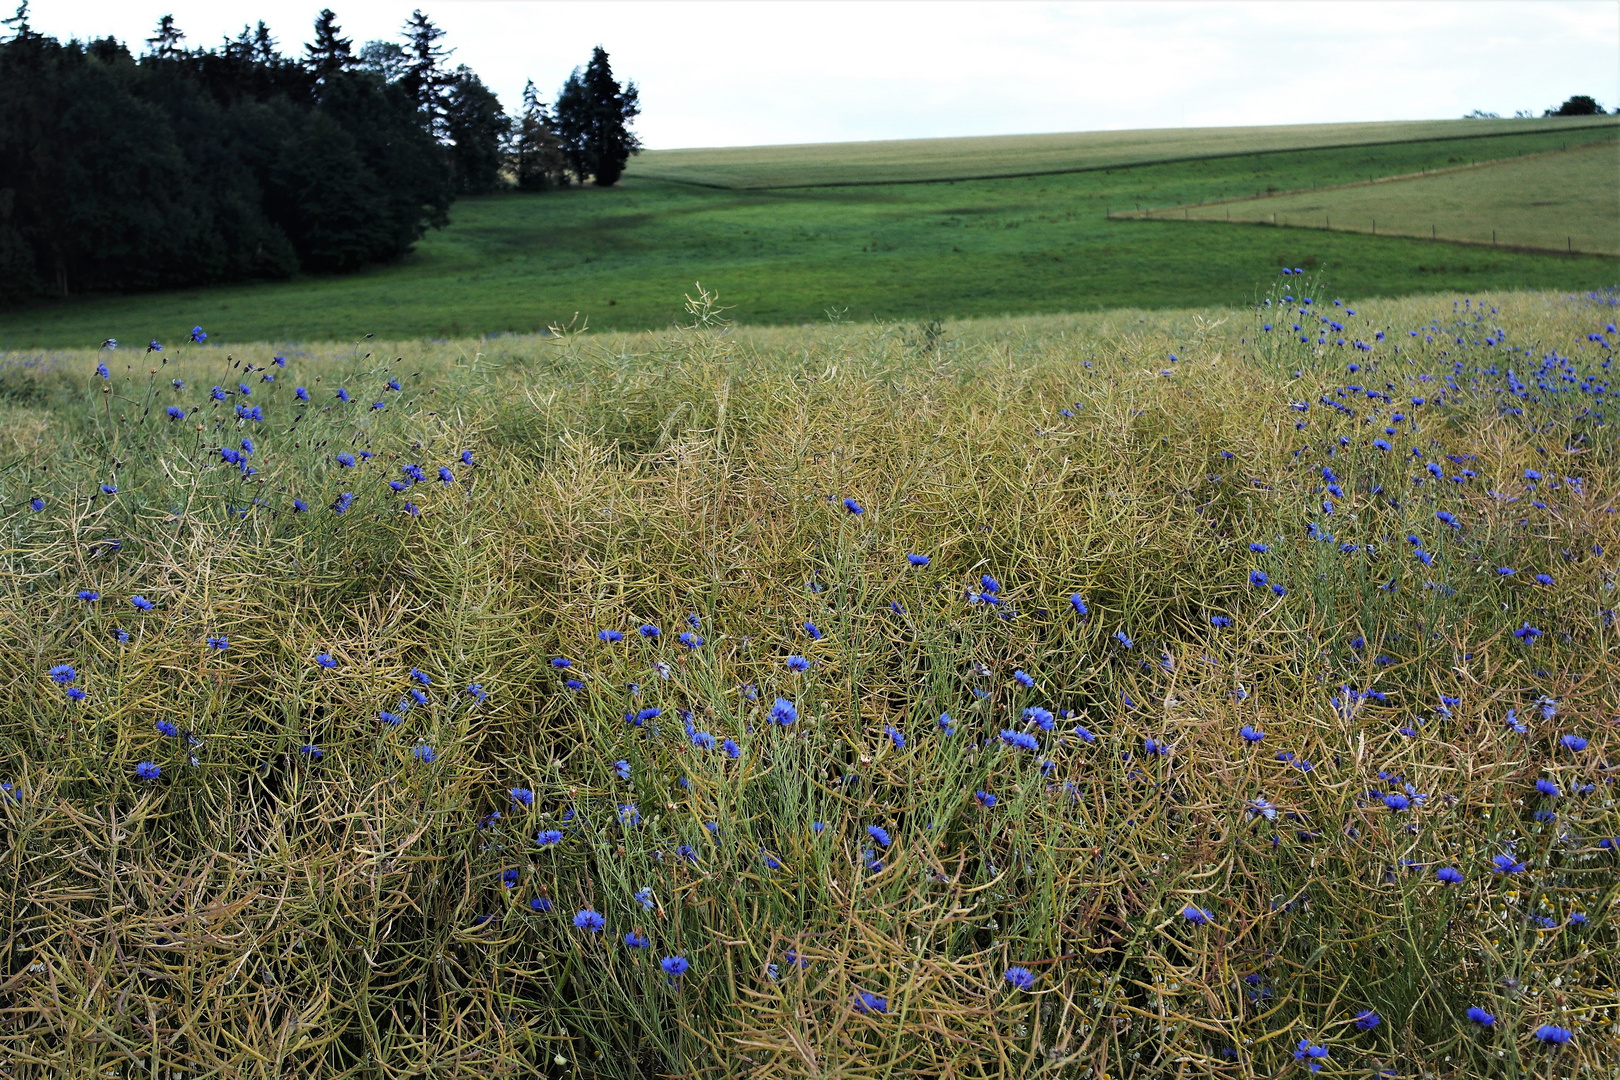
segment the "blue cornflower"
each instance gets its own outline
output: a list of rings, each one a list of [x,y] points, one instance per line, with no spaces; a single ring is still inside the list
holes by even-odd
[[[435,750],[431,747],[426,745],[418,745],[413,748],[412,754],[415,759],[425,764],[430,764],[435,760],[437,755]]]
[[[577,928],[592,933],[601,931],[605,926],[605,920],[603,916],[588,908],[580,911],[574,916],[573,923]]]
[[[768,722],[784,727],[791,726],[798,718],[797,710],[793,702],[777,696],[768,716]]]
[[[727,737],[721,744],[722,751],[726,753],[727,757],[734,760],[740,757],[740,748],[734,739]]]
[[[1384,795],[1383,800],[1385,806],[1392,811],[1404,811],[1410,809],[1410,801],[1405,795],[1398,793],[1392,793]]]
[[[661,632],[659,628],[655,625],[649,624],[644,624],[638,627],[638,633],[645,638],[654,638],[659,636]]]
[[[1181,914],[1184,919],[1196,925],[1205,925],[1213,920],[1213,914],[1208,910],[1192,905],[1188,905],[1182,909]]]
[[[696,649],[701,647],[705,643],[705,639],[701,636],[690,631],[684,631],[678,635],[677,641],[689,649]]]
[[[1542,635],[1542,631],[1532,626],[1526,622],[1521,627],[1513,631],[1514,636],[1527,644],[1534,642],[1534,640]]]
[[[1240,734],[1246,741],[1258,743],[1264,739],[1265,735],[1263,731],[1250,725],[1245,725],[1240,729]]]
[[[905,746],[905,739],[903,733],[899,731],[896,727],[890,725],[885,727],[884,732],[890,739],[896,749],[903,749]]]
[[[338,661],[330,654],[325,652],[316,654],[315,661],[319,667],[327,669],[335,669],[338,665]]]
[[[1539,778],[1536,782],[1535,786],[1537,791],[1544,796],[1556,798],[1560,796],[1561,792],[1558,786],[1555,782],[1545,778]]]
[[[667,956],[659,962],[663,970],[672,978],[677,979],[689,970],[690,964],[685,958],[678,956]]]
[[[1328,1048],[1314,1044],[1308,1039],[1300,1039],[1293,1054],[1296,1060],[1307,1063],[1310,1071],[1315,1072],[1320,1071],[1322,1059],[1326,1059],[1329,1055]]]
[[[227,649],[229,644],[227,636],[211,636],[207,638],[207,645],[217,650],[223,651]]]
[[[1150,737],[1144,739],[1144,753],[1150,756],[1162,756],[1168,753],[1170,749],[1170,745],[1159,740]]]
[[[110,372],[104,363],[98,363],[95,372],[98,376],[105,380],[110,378]]]
[[[1373,1030],[1381,1024],[1381,1017],[1375,1011],[1367,1010],[1355,1014],[1354,1023],[1358,1030],[1367,1031]]]
[[[1026,688],[1033,688],[1035,684],[1034,678],[1022,670],[1015,670],[1013,677],[1016,682]]]
[[[1576,752],[1584,751],[1588,746],[1588,740],[1583,737],[1571,734],[1562,735],[1560,742],[1567,749]]]
[[[413,667],[409,672],[409,676],[423,685],[431,685],[431,678],[419,669]]]
[[[868,1014],[876,1013],[885,1014],[888,1010],[888,1004],[886,998],[863,991],[857,995],[854,1004],[858,1011]]]
[[[1025,722],[1034,722],[1044,731],[1051,731],[1055,723],[1055,718],[1049,710],[1038,706],[1030,706],[1023,710],[1022,717]]]
[[[1005,980],[1018,990],[1027,991],[1031,989],[1036,978],[1028,969],[1018,966],[1012,966],[1007,969],[1004,975]]]
[[[103,494],[110,495],[117,494],[118,490],[115,484],[103,484],[99,486]]]
[[[1478,1007],[1474,1006],[1467,1009],[1465,1014],[1468,1020],[1487,1028],[1494,1028],[1496,1021],[1494,1015]]]
[[[1251,570],[1249,574],[1249,585],[1257,587],[1268,585],[1269,581],[1266,573],[1260,570]]]
[[[1536,1028],[1532,1034],[1543,1043],[1563,1045],[1571,1041],[1573,1033],[1570,1029],[1558,1026],[1545,1024]]]
[[[632,931],[624,935],[623,941],[626,946],[633,948],[646,948],[650,946],[650,940],[636,931]]]
[[[190,340],[194,343],[200,344],[206,341],[208,336],[201,326],[194,326],[191,331],[190,336]]]
[[[980,805],[986,808],[992,808],[997,805],[999,801],[998,797],[987,791],[979,790],[975,792],[975,799]]]
[[[299,747],[300,753],[313,760],[319,760],[324,757],[324,751],[316,745],[311,744],[307,744]]]
[[[166,414],[172,420],[184,420],[187,414],[184,408],[171,405],[166,408]]]
[[[634,897],[639,904],[646,910],[650,911],[654,909],[655,903],[653,893],[650,888],[643,888],[635,893]]]
[[[346,513],[352,504],[355,496],[352,492],[342,492],[330,507],[334,513],[341,514]]]
[[[812,832],[818,835],[826,830],[826,826],[825,822],[819,821],[815,821],[812,825]]]
[[[1516,862],[1510,854],[1502,853],[1493,857],[1494,872],[1511,874],[1523,872],[1526,868],[1524,863]]]
[[[1231,626],[1233,621],[1230,617],[1219,615],[1214,615],[1210,617],[1210,624],[1216,628],[1227,628]]]
[[[892,839],[889,833],[884,829],[877,825],[869,825],[866,831],[871,838],[882,847],[890,846]]]
[[[76,686],[67,688],[66,695],[69,700],[77,703],[86,699],[88,695],[86,691]]]
[[[807,620],[803,625],[806,634],[813,640],[821,640],[824,636],[821,630],[812,622]]]
[[[310,399],[309,394],[306,388],[302,386],[297,386],[294,391],[295,397],[299,402],[308,402]]]
[[[552,667],[560,669],[565,669],[572,666],[572,661],[565,657],[560,656],[552,658],[550,662]]]
[[[1436,872],[1436,878],[1441,882],[1445,884],[1460,884],[1465,880],[1463,874],[1455,868],[1449,867],[1441,867]]]
[[[534,793],[530,789],[519,787],[509,789],[509,795],[513,806],[521,805],[527,807],[532,806],[534,801]]]
[[[44,500],[36,497],[31,499],[29,505],[31,510],[35,512],[39,512],[44,510],[46,505]]]
[[[1516,574],[1516,569],[1511,567],[1498,567],[1496,572],[1501,576],[1511,576]]]
[[[1386,440],[1382,438],[1378,438],[1373,440],[1372,444],[1375,448],[1386,452],[1392,449],[1391,444]]]
[[[1089,609],[1082,595],[1078,592],[1071,595],[1069,602],[1075,611],[1077,615],[1083,618],[1089,614]]]
[[[476,701],[481,703],[486,700],[487,694],[483,689],[481,684],[475,684],[468,685],[467,693],[473,697]]]
[[[906,556],[909,564],[915,567],[925,567],[929,565],[931,560],[927,555],[912,553]]]
[[[538,845],[543,847],[556,845],[562,842],[563,838],[563,833],[558,830],[551,829],[538,832],[536,836],[536,840]]]
[[[138,778],[143,781],[151,781],[157,779],[161,773],[161,767],[149,761],[142,761],[137,764],[135,771]]]
[[[76,680],[78,673],[72,665],[60,664],[50,668],[48,672],[51,679],[59,684],[66,685]]]
[[[953,721],[948,712],[942,712],[937,722],[943,734],[947,736],[954,735],[955,731],[952,725]]]
[[[171,722],[159,719],[155,724],[155,730],[161,735],[168,737],[178,737],[180,733],[178,727]]]
[[[980,583],[981,592],[989,596],[996,596],[1001,590],[1001,585],[995,578],[987,574],[981,576]]]
[[[631,767],[627,760],[620,759],[614,762],[613,769],[620,779],[627,781],[631,779]]]
[[[380,710],[379,715],[380,721],[391,726],[397,726],[403,722],[404,717],[388,710]]]
[[[1000,733],[1000,738],[1006,745],[1032,751],[1038,750],[1039,744],[1035,737],[1029,733],[1004,729]]]
[[[785,660],[785,665],[791,670],[797,672],[805,672],[810,666],[809,661],[802,657],[797,655],[791,655]]]
[[[700,749],[711,750],[715,748],[716,744],[715,738],[712,734],[702,731],[692,731],[689,737],[692,744]]]
[[[843,506],[851,515],[860,515],[865,512],[858,502],[852,498],[847,497],[843,499]]]
[[[622,642],[624,637],[623,633],[615,629],[607,629],[605,628],[598,631],[597,635],[600,640],[606,643],[613,643]]]

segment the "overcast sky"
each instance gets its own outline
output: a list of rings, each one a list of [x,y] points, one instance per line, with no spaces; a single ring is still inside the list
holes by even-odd
[[[580,2],[576,0],[416,0],[448,34],[455,61],[471,65],[512,110],[528,77],[548,99],[599,42],[609,51],[615,73],[640,85],[644,111],[636,128],[649,148],[737,145],[1112,129],[1455,117],[1477,108],[1509,115],[1520,109],[1539,111],[1581,92],[1612,108],[1620,98],[1620,4],[1612,0],[1413,2],[1125,2],[1047,3],[818,0],[814,2]],[[115,35],[139,52],[161,13],[173,13],[190,46],[215,45],[248,21],[264,18],[287,52],[300,51],[321,3],[274,0],[34,0],[32,26],[57,37]],[[374,38],[394,39],[416,1],[328,0],[355,46]]]

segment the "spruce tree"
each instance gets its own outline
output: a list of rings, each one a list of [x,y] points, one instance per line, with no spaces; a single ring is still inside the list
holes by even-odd
[[[511,129],[511,124],[497,98],[465,64],[456,69],[446,94],[446,134],[450,141],[449,155],[458,192],[470,194],[486,194],[500,189],[504,144]]]
[[[146,39],[146,43],[151,47],[151,55],[165,59],[181,56],[184,52],[180,45],[186,35],[176,26],[173,14],[164,14],[160,19],[153,37]]]
[[[517,188],[524,191],[539,191],[568,184],[569,161],[564,154],[562,142],[554,128],[546,106],[539,98],[533,80],[528,80],[523,93],[522,111],[514,126],[511,150],[511,166]]]
[[[641,149],[639,140],[629,129],[629,123],[640,113],[638,91],[634,83],[620,84],[614,79],[608,55],[601,46],[596,46],[590,62],[583,71],[576,69],[560,92],[555,111],[557,129],[570,165],[582,183],[588,174],[597,186],[611,186],[619,179],[630,156]]]
[[[445,127],[447,111],[446,92],[454,77],[445,71],[444,64],[453,51],[442,47],[439,42],[446,35],[419,9],[415,9],[404,27],[408,65],[400,80],[402,86],[415,102],[430,132],[437,138],[444,139],[448,137]]]
[[[341,27],[336,23],[335,14],[330,8],[321,10],[314,24],[315,40],[305,46],[307,58],[306,65],[318,82],[323,84],[337,73],[353,66],[352,40],[341,37]]]

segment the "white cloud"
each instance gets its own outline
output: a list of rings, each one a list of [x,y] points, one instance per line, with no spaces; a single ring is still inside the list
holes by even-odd
[[[1554,105],[1573,93],[1590,93],[1611,108],[1620,98],[1620,6],[1608,0],[1493,2],[1146,3],[818,2],[583,2],[579,0],[421,0],[457,52],[512,108],[530,76],[548,97],[599,42],[609,50],[616,73],[641,85],[644,112],[637,128],[651,148],[1054,131],[1451,117],[1478,108],[1504,113]],[[34,28],[60,36],[118,36],[138,49],[161,13],[172,12],[192,45],[213,43],[262,17],[290,52],[298,51],[321,4],[274,0],[245,4],[205,0],[36,0]],[[416,3],[328,0],[355,41],[394,37]]]

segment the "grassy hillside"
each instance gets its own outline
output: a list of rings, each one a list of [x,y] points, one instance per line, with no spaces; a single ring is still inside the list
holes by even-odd
[[[632,160],[629,175],[730,188],[760,188],[903,182],[1040,174],[1269,151],[1306,149],[1545,132],[1581,133],[1588,127],[1614,127],[1613,117],[1496,120],[1452,120],[1082,132],[1029,135],[649,151]]]
[[[1620,255],[1620,141],[1612,140],[1533,157],[1508,159],[1426,176],[1411,177],[1333,190],[1281,195],[1232,203],[1154,210],[1150,216],[1167,219],[1231,221],[1421,237],[1469,242]]]
[[[0,316],[0,345],[52,347],[176,337],[200,322],[219,340],[351,340],[369,332],[384,337],[442,337],[541,329],[576,315],[598,330],[640,330],[670,326],[695,280],[720,292],[734,320],[754,324],[822,323],[832,311],[850,319],[914,320],[1113,308],[1225,305],[1251,300],[1255,284],[1281,265],[1322,267],[1339,288],[1356,295],[1401,295],[1447,288],[1474,290],[1520,286],[1585,289],[1620,279],[1614,261],[1447,249],[1405,239],[1106,219],[1109,209],[1162,206],[1437,168],[1495,154],[1532,153],[1562,146],[1572,137],[1561,130],[1517,135],[1264,154],[1072,174],[954,183],[730,191],[648,180],[627,180],[621,187],[461,200],[453,209],[451,227],[426,237],[410,261],[349,277],[68,302]]]
[[[76,1076],[652,1078],[1227,1077],[1419,1075],[1444,1080],[1609,1076],[1620,1015],[1620,744],[1616,588],[1615,298],[1513,293],[1362,303],[1274,274],[1265,304],[1239,310],[1107,313],[965,323],[727,331],[700,302],[688,328],[659,334],[288,349],[266,343],[1,358],[0,799],[0,1060],[17,1080]],[[1321,330],[1308,340],[1264,329],[1284,312]]]

